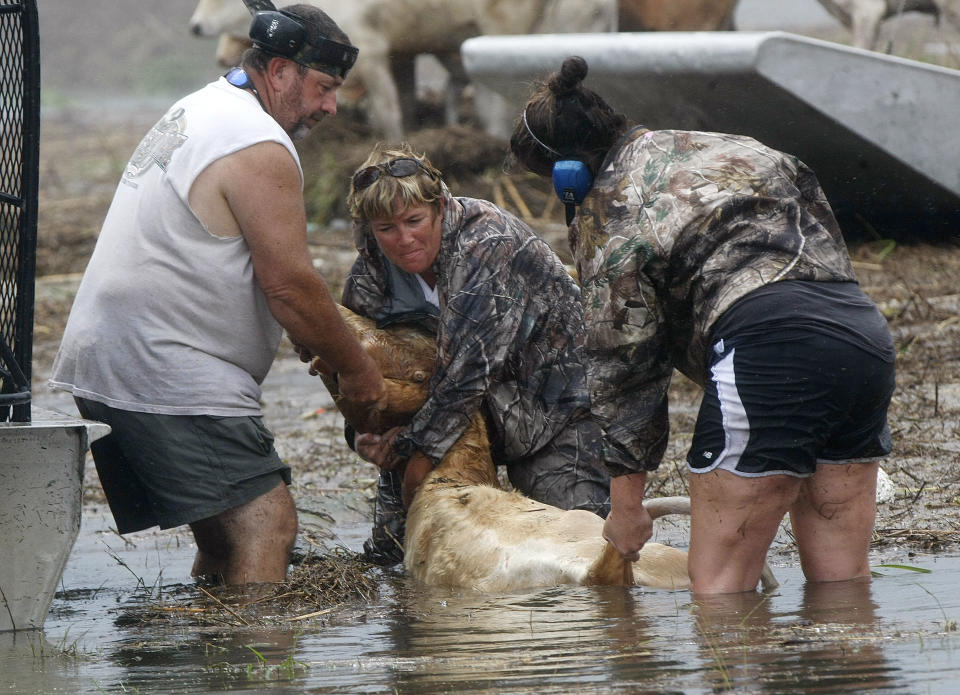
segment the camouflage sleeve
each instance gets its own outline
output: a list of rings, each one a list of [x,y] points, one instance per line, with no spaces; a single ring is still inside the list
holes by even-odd
[[[523,290],[516,286],[521,280],[509,272],[514,251],[511,244],[488,237],[482,244],[475,244],[460,253],[450,269],[449,296],[440,318],[441,324],[438,337],[438,364],[430,385],[430,396],[415,416],[409,427],[398,435],[394,445],[398,454],[406,455],[417,449],[435,462],[440,461],[449,449],[464,432],[479,409],[493,381],[499,378],[509,357],[514,351],[524,311]]]
[[[657,468],[665,450],[668,436],[667,393],[673,368],[669,355],[667,330],[663,308],[643,268],[650,257],[649,247],[636,237],[614,236],[591,258],[590,267],[581,270],[588,335],[587,342],[587,372],[593,415],[604,431],[603,442],[604,462],[612,476]]]
[[[344,284],[341,299],[341,304],[356,313],[369,318],[376,318],[381,312],[386,302],[384,282],[374,270],[369,265],[362,256],[358,256],[353,265]]]
[[[451,293],[440,319],[441,324],[438,333],[438,362],[430,385],[430,395],[409,425],[402,430],[394,440],[394,452],[406,458],[418,450],[437,464],[464,432],[479,409],[492,379],[499,372],[514,342],[512,336],[523,307],[522,303],[508,301],[501,285],[504,278],[504,269],[509,267],[511,253],[509,245],[488,242],[484,244],[476,244],[460,257],[450,271]],[[361,256],[355,261],[344,287],[341,303],[356,313],[372,318],[380,316],[388,301],[382,273]]]

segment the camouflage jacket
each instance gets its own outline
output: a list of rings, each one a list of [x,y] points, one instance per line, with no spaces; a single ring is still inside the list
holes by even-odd
[[[580,280],[588,329],[586,358],[593,415],[604,431],[603,452],[605,463],[614,476],[658,467],[668,436],[667,391],[674,367],[702,386],[705,377],[707,341],[712,324],[735,301],[758,287],[781,280],[854,281],[854,274],[839,227],[812,171],[796,158],[771,149],[748,137],[703,132],[655,131],[635,127],[611,149],[569,232]]]
[[[584,417],[589,411],[585,370],[580,356],[585,332],[579,288],[551,248],[522,221],[485,200],[452,197],[445,189],[441,247],[434,265],[440,305],[436,328],[438,338],[437,367],[430,384],[428,399],[395,441],[396,452],[407,455],[418,449],[437,463],[460,436],[482,406],[487,416],[495,457],[506,463],[518,461],[540,450],[575,416]],[[427,312],[412,301],[399,301],[398,279],[405,274],[384,258],[367,223],[355,226],[359,255],[345,285],[342,304],[383,324],[395,315],[421,317]]]

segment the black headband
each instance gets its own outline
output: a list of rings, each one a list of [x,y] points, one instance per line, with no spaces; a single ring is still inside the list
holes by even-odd
[[[304,24],[304,19],[290,12],[281,10],[256,12],[249,33],[254,45],[267,53],[289,59],[303,66],[337,77],[345,78],[348,72],[355,62],[358,54],[357,47],[331,40],[325,37],[317,37],[316,44],[307,40],[307,30]]]

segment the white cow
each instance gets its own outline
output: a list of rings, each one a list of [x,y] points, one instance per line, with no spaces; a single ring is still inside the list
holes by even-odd
[[[960,28],[960,0],[818,0],[822,6],[852,32],[852,42],[854,46],[870,50],[875,49],[879,35],[880,27],[883,21],[904,12],[922,12],[944,17],[953,25]]]
[[[615,31],[617,26],[617,0],[309,0],[329,14],[361,50],[344,91],[349,95],[359,81],[367,95],[371,122],[390,140],[399,140],[403,137],[404,123],[412,123],[414,57],[420,54],[433,54],[450,73],[447,101],[447,123],[455,122],[457,102],[467,79],[460,63],[459,48],[464,40],[476,35]],[[238,47],[245,43],[251,17],[241,0],[200,0],[190,20],[191,32],[200,37],[221,36],[217,59],[224,65],[234,65],[239,58]],[[489,131],[502,135],[507,129],[500,115],[480,115]],[[492,106],[493,97],[485,95],[478,101]]]

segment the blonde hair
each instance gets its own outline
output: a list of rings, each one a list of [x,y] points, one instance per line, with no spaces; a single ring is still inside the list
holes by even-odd
[[[421,205],[430,205],[439,210],[443,187],[440,172],[430,163],[425,154],[416,154],[408,143],[401,143],[399,147],[391,148],[378,142],[365,161],[356,171],[354,175],[366,168],[383,164],[397,158],[409,158],[417,160],[423,167],[410,176],[395,177],[383,172],[370,186],[356,191],[352,177],[347,201],[350,214],[355,221],[368,221],[372,219],[392,216],[398,212]]]

